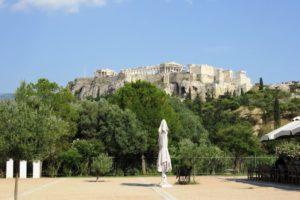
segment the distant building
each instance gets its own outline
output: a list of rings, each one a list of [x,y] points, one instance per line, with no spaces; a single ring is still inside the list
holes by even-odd
[[[110,69],[99,69],[101,70],[97,70],[95,73],[95,77],[100,77],[98,78],[103,77],[112,77],[117,75],[118,74],[114,71]]]
[[[183,71],[183,65],[180,64],[175,62],[165,62],[167,63],[162,63],[158,65],[143,66],[139,67],[130,68],[122,70],[121,71],[120,73],[127,75],[139,75],[137,74],[143,75],[157,74],[174,73],[178,73]]]

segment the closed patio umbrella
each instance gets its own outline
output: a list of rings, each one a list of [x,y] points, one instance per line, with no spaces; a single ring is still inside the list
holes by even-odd
[[[162,187],[171,187],[171,186],[167,181],[167,179],[166,172],[170,172],[172,169],[171,161],[168,149],[168,132],[169,130],[167,125],[166,120],[163,119],[158,130],[159,134],[158,142],[159,144],[159,151],[157,163],[157,168],[158,172],[162,172],[162,179],[160,185]]]

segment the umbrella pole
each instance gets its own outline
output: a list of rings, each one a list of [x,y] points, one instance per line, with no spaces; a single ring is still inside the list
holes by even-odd
[[[167,163],[164,163],[162,168],[162,172],[161,183],[158,185],[163,188],[167,188],[172,187],[172,185],[168,183],[167,178],[166,171],[167,167]]]

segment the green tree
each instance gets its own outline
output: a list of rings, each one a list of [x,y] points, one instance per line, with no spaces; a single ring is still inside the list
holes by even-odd
[[[170,142],[172,141],[172,136],[179,130],[180,126],[179,119],[170,104],[169,99],[165,92],[162,91],[154,85],[148,82],[142,81],[138,81],[134,83],[127,84],[122,88],[117,91],[110,99],[110,101],[118,105],[123,109],[129,109],[135,113],[137,118],[141,123],[142,129],[147,131],[147,136],[148,148],[146,154],[146,156],[151,163],[155,162],[157,156],[158,150],[157,142],[158,134],[158,128],[160,123],[162,119],[166,119],[170,130],[169,135],[171,139]]]
[[[188,139],[183,139],[179,144],[179,148],[177,158],[179,163],[178,163],[180,167],[190,167],[192,168],[193,176],[193,182],[195,182],[196,167],[200,160],[199,157],[200,157],[199,152],[199,146]]]
[[[194,104],[193,109],[193,110],[195,113],[195,114],[199,116],[202,121],[202,114],[203,102],[200,96],[199,95],[198,93],[193,101],[193,106]]]
[[[50,176],[55,176],[60,165],[58,156],[67,149],[69,148],[69,144],[73,137],[76,132],[76,120],[78,116],[77,110],[73,103],[75,99],[69,90],[60,86],[56,82],[51,82],[46,79],[40,79],[35,83],[27,83],[23,81],[19,87],[16,91],[16,102],[21,103],[25,103],[30,108],[35,110],[39,110],[43,106],[47,106],[53,115],[62,120],[66,122],[67,134],[54,144],[51,149],[50,154],[47,158],[45,167]]]
[[[259,82],[259,89],[261,92],[264,88],[263,80],[262,77],[260,77]]]
[[[274,105],[274,120],[275,126],[276,128],[280,127],[280,117],[281,119],[280,114],[280,105],[279,101],[278,96],[279,95],[275,94]]]
[[[240,162],[240,160],[242,156],[253,155],[257,152],[260,151],[258,138],[255,136],[253,134],[252,126],[248,123],[239,123],[234,125],[233,125],[222,128],[218,130],[217,135],[219,139],[218,146],[219,146],[224,150],[228,152],[233,155],[235,159],[234,162],[234,167],[237,172],[239,172]]]
[[[92,170],[96,175],[96,183],[101,175],[102,176],[103,176],[111,170],[113,161],[111,160],[113,159],[106,154],[101,154],[93,160],[92,166]]]
[[[193,108],[193,104],[191,91],[191,87],[189,87],[188,93],[186,95],[184,100],[184,104],[190,109],[192,110]]]
[[[61,87],[57,83],[48,81],[47,79],[39,79],[36,84],[32,83],[28,84],[23,81],[17,90],[15,94],[17,102],[23,102],[27,103],[30,107],[34,108],[38,108],[39,104],[38,102],[42,103],[43,105],[47,105],[53,112],[56,116],[60,118],[69,123],[69,132],[75,135],[76,129],[76,124],[75,122],[77,118],[78,114],[73,104],[75,100],[75,98],[71,93],[68,88]]]
[[[179,142],[183,139],[190,139],[192,142],[197,143],[203,142],[206,143],[208,142],[208,132],[203,127],[201,123],[201,119],[194,113],[190,110],[182,103],[181,103],[179,99],[175,98],[170,98],[170,101],[171,105],[178,116],[179,118],[180,128],[177,132],[173,134],[172,139],[175,144]],[[196,101],[194,104],[198,104]]]
[[[243,96],[245,94],[243,89],[242,87],[240,92],[241,96]]]
[[[203,171],[204,170],[208,170],[209,173],[214,175],[216,172],[216,170],[220,170],[223,168],[224,168],[225,161],[224,156],[225,158],[225,154],[218,146],[212,145],[202,145],[201,147],[200,145],[200,150],[199,154],[203,157],[198,159],[202,160]]]
[[[80,173],[80,168],[82,161],[83,157],[82,156],[76,148],[72,147],[71,148],[63,152],[59,155],[59,158],[62,164],[62,168],[63,174],[69,176],[76,175]]]
[[[92,163],[94,157],[95,157],[101,153],[103,153],[105,148],[103,143],[100,140],[94,139],[87,140],[83,139],[78,139],[73,141],[72,147],[77,150],[78,153],[80,154],[81,158],[79,165],[79,175],[86,175],[90,174],[91,163]]]
[[[124,170],[129,165],[134,163],[126,159],[128,158],[137,156],[141,157],[147,148],[147,141],[146,132],[142,129],[140,124],[136,118],[135,114],[131,111],[127,109],[123,110],[116,105],[111,104],[102,98],[99,102],[83,101],[80,107],[80,114],[78,122],[78,133],[77,137],[83,139],[96,139],[102,141],[105,147],[105,151],[110,155],[114,156],[117,166],[115,167],[122,167]],[[136,163],[136,159],[134,164]]]
[[[26,104],[21,102],[17,103],[12,101],[7,101],[3,102],[0,102],[0,140],[5,144],[2,151],[6,159],[13,158],[18,165],[20,160],[43,160],[48,157],[56,143],[62,137],[67,134],[67,123],[53,115],[47,106],[42,105],[37,109],[33,109]],[[15,199],[17,199],[18,172],[16,178]]]

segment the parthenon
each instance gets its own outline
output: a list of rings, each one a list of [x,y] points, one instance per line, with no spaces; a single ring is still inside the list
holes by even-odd
[[[172,73],[176,72],[174,73],[182,72],[183,70],[183,65],[173,62],[168,62],[157,65],[145,66],[140,67],[132,68],[121,70],[120,74],[121,73],[126,75],[145,74],[157,74]]]

